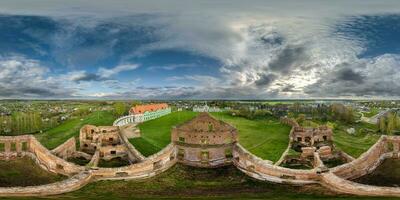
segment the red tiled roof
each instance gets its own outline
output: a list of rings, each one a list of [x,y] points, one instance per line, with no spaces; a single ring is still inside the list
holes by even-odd
[[[168,104],[164,103],[159,103],[161,104],[154,104],[138,105],[134,107],[131,108],[129,112],[131,113],[129,114],[142,114],[142,113],[155,111],[168,108]]]

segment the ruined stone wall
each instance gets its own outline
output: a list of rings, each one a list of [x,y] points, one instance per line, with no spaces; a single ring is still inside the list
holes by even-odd
[[[151,177],[160,173],[168,169],[174,165],[177,161],[177,154],[176,145],[170,144],[159,152],[147,158],[141,162],[127,166],[116,168],[100,168],[93,171],[93,175],[95,176],[96,180],[119,179],[139,179]]]
[[[134,162],[139,162],[145,159],[146,157],[141,154],[141,152],[140,152],[131,144],[126,136],[123,132],[120,132],[120,137],[122,141],[122,143],[126,146],[127,150],[128,159],[133,163]]]
[[[83,171],[73,176],[68,179],[62,181],[49,184],[36,186],[18,187],[0,187],[0,196],[38,196],[53,195],[65,193],[77,190],[81,188],[92,181],[92,176],[90,172]]]
[[[232,143],[227,145],[222,145],[215,147],[209,146],[204,148],[198,147],[183,146],[177,145],[178,151],[178,161],[183,164],[198,167],[207,167],[211,168],[231,164],[232,156]],[[204,159],[201,154],[206,152],[208,157]]]
[[[76,141],[74,137],[72,137],[62,144],[55,148],[56,149],[51,150],[51,154],[52,153],[57,156],[61,158],[66,159],[70,157],[73,157],[76,153]]]
[[[382,136],[368,151],[364,153],[358,158],[348,163],[332,168],[331,171],[336,175],[342,178],[347,179],[354,179],[362,176],[370,172],[376,168],[385,158],[381,156],[390,150],[387,147],[388,140],[387,136]]]
[[[391,196],[400,197],[400,187],[389,187],[373,186],[369,185],[361,184],[344,179],[337,176],[333,173],[326,173],[322,175],[321,181],[320,183],[331,190],[341,193],[366,196]]]
[[[37,159],[37,163],[38,163],[44,167],[49,171],[70,176],[84,170],[84,167],[76,165],[56,156],[56,155],[53,154],[38,141],[37,140],[34,136],[30,136],[29,145],[29,151],[33,153],[36,157]]]
[[[315,169],[311,170],[299,170],[291,169],[273,165],[271,161],[263,160],[250,153],[239,144],[236,144],[233,149],[233,164],[248,175],[254,178],[267,181],[279,183],[302,184],[317,183],[318,179],[319,179]]]
[[[280,120],[281,123],[284,124],[294,127],[296,127],[300,126],[295,119],[290,118],[286,117],[281,117]]]

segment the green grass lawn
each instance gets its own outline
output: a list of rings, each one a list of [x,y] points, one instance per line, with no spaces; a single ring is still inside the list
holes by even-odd
[[[189,111],[183,111],[179,112],[174,112],[165,116],[152,120],[139,124],[138,126],[141,132],[141,138],[134,138],[129,140],[134,146],[137,150],[141,152],[144,156],[148,156],[158,152],[170,143],[171,141],[170,135],[172,127],[187,121],[195,117],[198,113],[193,112]]]
[[[31,158],[27,157],[13,159],[8,161],[0,160],[0,187],[23,186],[29,186],[46,184],[56,182],[65,179],[66,177],[45,171],[34,162]]]
[[[358,197],[346,195],[339,195],[331,192],[319,185],[298,186],[294,186],[282,184],[276,184],[255,180],[245,175],[234,167],[230,166],[213,169],[206,169],[196,168],[180,165],[176,165],[165,172],[152,178],[143,180],[113,181],[100,181],[91,183],[77,191],[60,195],[45,197],[10,197],[6,199],[89,199],[101,200],[128,199],[179,199],[183,198],[190,199],[261,199],[284,200],[348,200],[396,199],[397,198],[367,197]]]
[[[240,117],[231,116],[230,114],[226,113],[212,113],[213,116],[228,123],[229,123],[237,128],[239,133],[239,142],[241,145],[252,153],[260,157],[261,158],[270,160],[275,162],[279,159],[287,147],[289,140],[289,134],[291,127],[281,124],[278,119],[273,118],[265,119],[250,120]]]
[[[356,158],[366,151],[380,138],[380,134],[377,133],[377,125],[361,122],[350,124],[345,124],[339,121],[333,122],[324,123],[319,121],[314,121],[315,123],[322,124],[326,124],[333,129],[333,142],[337,148]],[[355,134],[351,134],[347,133],[347,129],[354,128],[355,130]]]
[[[364,116],[367,117],[372,117],[379,113],[379,109],[375,108],[372,108],[371,107],[370,112],[363,113]]]
[[[83,118],[83,120],[79,119],[71,119],[63,123],[56,127],[42,133],[35,135],[38,140],[46,147],[49,149],[53,149],[67,140],[72,137],[76,137],[78,139],[79,135],[79,131],[82,126],[88,124],[99,126],[102,125],[107,125],[111,126],[113,122],[116,118],[110,111],[96,111]]]
[[[344,125],[338,125],[334,130],[333,140],[336,147],[350,155],[356,158],[369,149],[372,145],[376,143],[380,136],[379,134],[369,133],[362,130],[376,130],[376,126],[363,122],[358,123],[352,126]],[[350,127],[355,128],[356,132],[354,135],[347,133],[346,130]]]

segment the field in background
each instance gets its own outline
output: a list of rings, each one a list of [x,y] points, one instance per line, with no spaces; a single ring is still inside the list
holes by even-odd
[[[211,113],[215,118],[219,119],[231,124],[238,129],[239,135],[239,142],[241,145],[252,153],[260,157],[261,158],[270,160],[275,162],[280,158],[282,154],[288,146],[289,138],[289,134],[291,127],[281,124],[278,119],[273,118],[249,120],[245,118],[232,116],[227,113]]]
[[[111,126],[113,122],[116,118],[111,111],[96,111],[81,119],[77,118],[69,120],[56,127],[42,133],[34,135],[47,149],[52,149],[63,143],[67,140],[72,137],[76,137],[78,143],[79,141],[79,131],[81,127],[87,124],[98,126]]]
[[[174,112],[165,116],[152,120],[139,124],[138,126],[141,132],[141,138],[134,138],[129,140],[135,147],[138,150],[145,156],[148,156],[158,152],[170,143],[171,141],[170,135],[172,127],[185,122],[195,117],[198,113],[193,112],[189,111],[182,111],[178,112]]]

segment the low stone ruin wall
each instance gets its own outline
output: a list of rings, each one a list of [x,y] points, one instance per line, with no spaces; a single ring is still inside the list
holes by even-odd
[[[261,158],[257,157],[246,150],[240,144],[236,144],[233,149],[233,162],[236,167],[248,175],[254,178],[267,181],[279,183],[300,184],[305,184],[316,183],[319,179],[316,169],[310,170],[299,170],[291,169],[273,165],[271,161],[263,160]]]
[[[37,163],[39,163],[44,166],[47,170],[52,172],[70,176],[71,175],[79,173],[79,172],[84,170],[84,167],[76,165],[54,155],[38,141],[37,140],[34,136],[31,136],[30,142],[29,145],[29,151],[33,153],[36,157],[37,159]]]
[[[388,187],[374,186],[362,184],[354,182],[341,178],[330,172],[331,173],[326,173],[322,175],[321,182],[322,185],[336,192],[349,194],[367,196],[393,196],[400,197],[400,188],[398,187]]]
[[[21,155],[22,152],[29,152],[33,154],[36,162],[43,168],[47,170],[52,172],[70,176],[79,172],[83,170],[84,168],[68,162],[63,159],[58,157],[54,155],[38,141],[34,136],[30,135],[24,135],[20,136],[0,136],[0,143],[4,145],[4,151],[0,155],[1,158],[6,159],[11,156],[16,156]]]
[[[96,180],[119,179],[139,179],[151,177],[164,171],[168,169],[174,165],[177,161],[177,149],[175,145],[171,143],[161,151],[149,157],[142,161],[142,162],[123,167],[115,168],[101,168],[92,171],[93,175],[95,176]]]
[[[332,168],[331,172],[340,177],[346,179],[354,179],[362,176],[374,170],[386,157],[381,156],[389,151],[387,144],[388,140],[387,136],[382,136],[368,151],[364,153],[358,158],[348,163]]]
[[[55,148],[56,149],[51,150],[51,154],[52,153],[57,156],[61,158],[66,159],[75,155],[76,151],[76,141],[74,137],[72,137],[62,144]]]
[[[143,161],[146,157],[141,154],[129,141],[125,134],[124,135],[121,131],[119,134],[123,144],[126,146],[127,150],[128,157],[131,162],[138,162]]]
[[[49,184],[36,186],[18,187],[0,187],[0,196],[38,196],[53,195],[65,193],[77,190],[91,182],[92,175],[89,172],[83,171],[65,180]]]

